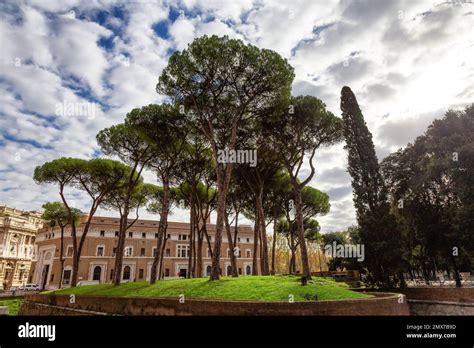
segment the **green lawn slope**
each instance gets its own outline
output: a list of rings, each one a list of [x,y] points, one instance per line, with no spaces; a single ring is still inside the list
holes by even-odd
[[[314,277],[306,286],[302,286],[299,277],[293,276],[246,276],[237,278],[223,277],[218,281],[210,281],[206,278],[162,280],[151,285],[147,282],[132,282],[119,285],[106,284],[83,286],[54,291],[48,293],[63,294],[72,294],[86,296],[146,297],[177,297],[183,294],[186,298],[232,300],[286,301],[293,295],[294,301],[323,300],[333,300],[367,298],[369,295],[349,290],[347,285],[328,278]]]
[[[21,298],[15,298],[13,299],[0,299],[0,306],[7,306],[9,310],[8,313],[8,315],[12,316],[16,316],[17,315],[22,303],[23,302]]]

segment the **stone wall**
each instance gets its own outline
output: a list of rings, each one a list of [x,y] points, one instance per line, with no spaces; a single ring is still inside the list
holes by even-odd
[[[414,288],[407,288],[402,291],[407,297],[410,300],[428,300],[443,301],[466,302],[470,303],[474,302],[474,287],[465,287],[457,288],[453,287],[449,288],[445,287],[418,287]]]
[[[418,287],[416,288],[406,288],[403,292],[407,297],[411,313],[414,315],[474,315],[474,288],[472,287],[453,288],[433,287]]]
[[[166,298],[100,297],[76,296],[75,303],[71,304],[69,296],[65,295],[60,296],[35,294],[27,296],[21,309],[19,315],[96,315],[100,314],[117,315],[185,316],[197,315],[206,316],[288,316],[345,315],[355,316],[360,315],[409,315],[409,308],[405,300],[399,304],[399,294],[385,293],[377,293],[373,298],[349,300],[340,300],[308,302],[265,302],[243,301],[225,301],[186,299],[184,303],[180,303],[177,299]]]

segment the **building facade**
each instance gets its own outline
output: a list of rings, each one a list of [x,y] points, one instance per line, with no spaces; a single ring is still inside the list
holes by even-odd
[[[43,227],[43,221],[39,212],[29,212],[3,206],[0,209],[0,289],[7,290],[13,288],[18,287],[27,283],[34,252],[35,239],[38,231]]]
[[[107,283],[112,282],[114,271],[115,254],[118,241],[119,218],[97,216],[92,218],[92,223],[84,243],[79,266],[78,281],[85,283]],[[122,270],[122,281],[144,281],[150,279],[151,266],[156,252],[156,239],[159,222],[151,220],[138,220],[127,232]],[[55,289],[59,287],[60,271],[60,230],[56,228],[52,229],[47,226],[38,233],[36,240],[37,248],[37,256],[34,262],[34,270],[31,274],[31,280],[45,289]],[[190,225],[188,223],[174,222],[168,222],[166,244],[164,248],[162,275],[165,279],[170,278],[185,277],[188,271]],[[241,225],[238,230],[238,239],[236,249],[238,273],[242,275],[252,275],[253,247],[253,228]],[[66,228],[64,235],[64,267],[61,287],[69,287],[72,276],[72,263],[73,249],[70,229]],[[227,240],[223,235],[221,254],[221,275],[230,275],[231,270],[230,253]],[[202,252],[203,258],[202,277],[209,276],[211,268],[211,260],[207,242],[204,239]],[[214,247],[215,225],[207,223],[207,229],[212,248]],[[83,231],[80,224],[76,230],[79,237]]]

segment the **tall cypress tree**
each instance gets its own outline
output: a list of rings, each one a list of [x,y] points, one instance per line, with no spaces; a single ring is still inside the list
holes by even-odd
[[[344,125],[344,135],[346,142],[345,148],[348,152],[348,171],[352,178],[353,199],[357,214],[357,219],[360,229],[360,242],[365,245],[365,266],[368,272],[367,282],[379,287],[392,287],[403,283],[403,273],[401,269],[401,260],[400,237],[395,218],[390,212],[390,205],[387,192],[379,166],[371,134],[365,122],[355,96],[349,87],[343,86],[341,93],[341,108]]]

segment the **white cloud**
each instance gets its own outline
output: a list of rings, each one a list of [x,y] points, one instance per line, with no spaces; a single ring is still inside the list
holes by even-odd
[[[313,1],[307,0],[289,1],[243,0],[239,1],[191,0],[113,2],[104,0],[76,1],[31,0],[17,4],[13,1],[3,4],[0,25],[2,52],[0,87],[0,155],[0,188],[2,195],[0,202],[26,209],[39,208],[45,201],[58,199],[55,187],[35,185],[31,177],[34,166],[61,156],[91,157],[98,148],[94,138],[98,130],[119,122],[132,108],[164,101],[155,91],[155,86],[171,52],[186,47],[194,38],[205,34],[228,35],[280,53],[295,67],[296,76],[292,93],[315,95],[322,99],[334,114],[340,115],[339,100],[341,87],[348,83],[357,96],[368,125],[373,134],[377,152],[381,158],[421,134],[434,117],[440,117],[450,107],[458,107],[474,102],[474,55],[473,14],[469,4],[425,1]],[[332,211],[320,220],[323,231],[342,229],[354,223],[355,216],[350,193],[350,178],[345,171],[347,158],[342,144],[320,150],[316,157],[317,174],[310,184],[330,194]],[[91,102],[90,97],[108,107],[103,111],[99,105],[93,118],[55,115],[55,106],[65,101],[73,103]],[[76,192],[70,192],[80,208],[87,207],[88,198]],[[172,218],[183,222],[189,217],[187,211],[176,211]],[[171,7],[176,11],[182,10],[183,17],[170,21]],[[97,18],[100,10],[124,14],[103,16],[100,22]],[[155,174],[146,171],[145,178],[155,183]],[[167,35],[155,32],[157,24],[166,29]],[[100,39],[108,40],[108,47],[99,44]]]

